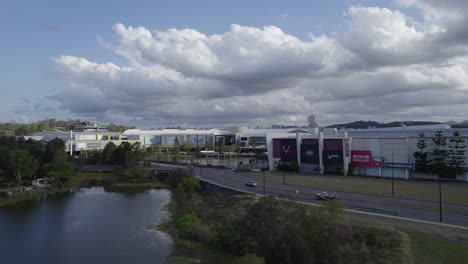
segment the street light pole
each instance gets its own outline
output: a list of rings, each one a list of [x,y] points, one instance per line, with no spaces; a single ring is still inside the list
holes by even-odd
[[[266,194],[265,177],[265,171],[263,171],[263,194]]]
[[[441,184],[441,178],[440,174],[438,178],[439,184],[439,218],[440,222],[443,222],[442,213],[442,201]]]
[[[394,197],[394,165],[392,165],[392,197]],[[394,163],[394,152],[392,148],[392,163]]]

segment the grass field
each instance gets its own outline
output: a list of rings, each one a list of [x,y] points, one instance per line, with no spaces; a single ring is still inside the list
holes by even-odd
[[[468,263],[468,243],[459,241],[453,241],[434,235],[432,235],[415,231],[405,230],[405,231],[409,236],[411,243],[411,247],[415,264],[437,264],[441,263],[448,264],[455,264]]]
[[[286,181],[288,184],[324,189],[347,192],[386,196],[391,196],[392,184],[391,179],[387,179],[367,177],[358,177],[327,175],[308,175],[293,173],[286,173]],[[420,181],[394,180],[395,197],[432,201],[438,201],[438,182],[434,181]],[[443,202],[457,204],[468,205],[468,184],[461,182],[442,182],[442,194]],[[283,182],[283,172],[267,172],[266,176],[267,180],[278,182]],[[251,172],[245,174],[262,180],[262,173],[258,172]]]
[[[114,177],[113,174],[114,173],[102,172],[80,172],[76,173],[72,178],[72,179],[81,180],[92,180],[90,179],[101,180],[106,179]]]
[[[119,187],[124,187],[133,188],[131,187],[138,188],[160,188],[167,189],[171,188],[171,186],[165,183],[161,182],[144,182],[142,183],[114,183],[111,185]]]

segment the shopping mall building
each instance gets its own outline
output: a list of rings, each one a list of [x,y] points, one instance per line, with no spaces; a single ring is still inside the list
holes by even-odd
[[[289,164],[296,161],[302,173],[337,173],[346,175],[353,174],[366,176],[393,177],[406,179],[415,178],[434,178],[429,175],[421,175],[415,172],[413,155],[417,150],[417,144],[420,134],[424,133],[428,153],[436,147],[431,140],[435,132],[440,130],[447,139],[447,150],[454,132],[459,132],[466,147],[468,143],[468,129],[455,129],[446,124],[436,125],[365,129],[353,129],[341,130],[325,128],[320,128],[315,124],[310,124],[306,127],[288,127],[276,126],[272,128],[265,129],[241,127],[234,127],[219,129],[155,129],[147,130],[133,129],[127,130],[122,133],[108,132],[104,130],[72,132],[40,132],[32,133],[27,137],[46,142],[54,138],[62,138],[66,143],[66,151],[74,155],[82,151],[103,149],[107,143],[113,142],[117,145],[126,140],[131,143],[139,142],[144,146],[160,146],[170,148],[175,145],[190,141],[194,147],[214,146],[215,151],[222,151],[220,145],[229,146],[235,144],[241,152],[268,153],[269,169],[274,171],[279,163]],[[467,174],[457,176],[462,180],[467,180]],[[465,152],[465,164],[468,164],[467,156]]]

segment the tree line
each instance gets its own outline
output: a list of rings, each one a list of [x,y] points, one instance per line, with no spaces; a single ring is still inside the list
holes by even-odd
[[[74,172],[74,165],[65,151],[65,141],[56,138],[44,144],[42,142],[7,136],[0,136],[0,185],[4,185],[10,182],[16,182],[16,184],[22,184],[27,180],[44,177],[50,178],[50,183],[60,186],[70,178]]]
[[[60,130],[67,131],[74,130],[78,126],[89,123],[87,121],[83,121],[79,119],[60,120],[52,119],[46,119],[28,124],[16,123],[14,122],[0,123],[0,135],[7,136],[23,136],[28,134],[28,133],[40,131],[47,131]],[[106,126],[109,131],[114,132],[122,132],[128,129],[136,128],[133,126],[128,126],[111,123]]]
[[[465,139],[461,138],[459,132],[454,132],[452,136],[448,139],[443,135],[442,131],[437,131],[431,139],[435,146],[435,148],[431,151],[427,151],[426,137],[424,133],[420,133],[417,145],[418,151],[414,152],[413,155],[415,159],[415,170],[418,172],[428,174],[435,174],[442,178],[456,178],[456,175],[462,174],[465,170],[465,158],[466,148]]]

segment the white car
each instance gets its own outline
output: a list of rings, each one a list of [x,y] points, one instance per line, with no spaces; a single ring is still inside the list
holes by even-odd
[[[316,194],[316,197],[321,200],[331,200],[337,198],[337,197],[336,193],[331,193],[324,191],[326,192],[321,192]]]
[[[259,184],[258,183],[254,181],[250,181],[248,182],[244,185],[251,187],[255,187]]]

